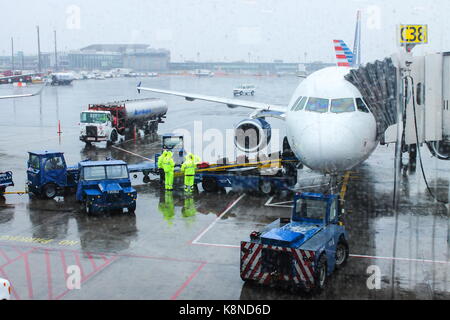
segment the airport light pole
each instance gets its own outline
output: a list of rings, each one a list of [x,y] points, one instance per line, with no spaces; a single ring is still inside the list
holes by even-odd
[[[36,26],[37,30],[37,36],[38,52],[38,71],[40,74],[42,66],[41,65],[41,57],[40,40],[40,35],[39,26]]]
[[[11,70],[14,75],[15,64],[14,63],[14,40],[11,36]]]

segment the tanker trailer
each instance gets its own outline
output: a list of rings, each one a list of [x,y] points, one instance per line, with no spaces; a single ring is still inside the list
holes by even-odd
[[[101,104],[90,104],[87,110],[80,113],[80,140],[88,144],[95,142],[107,141],[107,145],[111,145],[124,139],[129,139],[133,137],[135,130],[142,130],[146,135],[156,133],[158,129],[158,124],[163,122],[168,109],[166,102],[160,99],[139,99],[135,100],[130,100]]]

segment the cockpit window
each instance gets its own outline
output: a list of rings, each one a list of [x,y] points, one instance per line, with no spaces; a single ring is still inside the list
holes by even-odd
[[[335,113],[339,113],[354,112],[355,110],[355,106],[354,99],[352,98],[345,98],[343,99],[335,99],[331,100],[331,112]]]
[[[315,112],[324,113],[328,112],[329,101],[328,99],[318,98],[309,98],[306,108],[307,111],[311,111]]]
[[[292,107],[291,110],[292,111],[294,111],[297,106],[301,101],[303,98],[303,96],[300,96],[295,102]]]
[[[307,97],[302,97],[298,102],[293,109],[293,111],[298,111],[303,110],[307,100]]]
[[[360,111],[366,113],[370,113],[369,109],[368,108],[363,100],[363,99],[360,98],[356,98],[356,103],[358,111]]]

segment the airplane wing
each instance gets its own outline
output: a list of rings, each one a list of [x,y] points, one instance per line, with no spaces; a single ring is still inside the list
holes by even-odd
[[[30,94],[15,95],[1,96],[0,95],[0,99],[8,99],[19,98],[30,97],[40,95],[43,90],[45,86],[45,85],[41,87],[41,88],[38,92]]]
[[[141,87],[139,83],[138,89],[137,87],[138,92],[143,91],[148,91],[158,93],[183,97],[187,100],[190,101],[200,100],[217,103],[224,104],[231,108],[235,108],[240,107],[247,108],[255,110],[264,111],[270,111],[279,114],[283,114],[287,111],[287,107],[283,106],[256,102],[244,100],[224,98],[204,95],[196,94],[192,94],[175,91],[150,88]]]

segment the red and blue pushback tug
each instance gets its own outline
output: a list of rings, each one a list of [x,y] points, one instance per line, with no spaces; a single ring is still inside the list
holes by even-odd
[[[337,269],[343,266],[347,261],[349,254],[346,231],[340,218],[342,213],[340,200],[338,195],[327,195],[312,193],[295,194],[294,205],[291,218],[286,221],[279,219],[270,224],[261,232],[253,232],[250,236],[250,241],[241,241],[240,266],[240,276],[245,281],[256,282],[260,284],[287,287],[294,289],[319,292],[325,287],[328,277]]]

